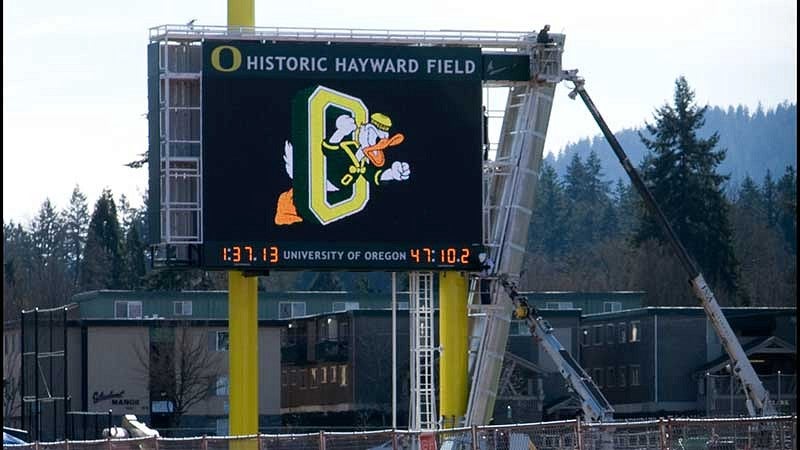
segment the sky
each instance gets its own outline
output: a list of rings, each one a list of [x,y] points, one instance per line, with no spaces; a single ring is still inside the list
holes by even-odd
[[[651,120],[654,109],[671,100],[676,77],[686,76],[699,104],[773,107],[782,101],[797,102],[797,7],[794,0],[568,1],[494,0],[490,2],[407,0],[397,4],[360,0],[314,0],[274,1],[255,0],[257,26],[414,30],[534,31],[549,23],[553,32],[566,34],[563,68],[576,69],[586,80],[586,88],[613,131],[642,125]],[[226,25],[225,0],[141,0],[123,2],[112,0],[3,1],[3,220],[29,223],[46,197],[58,208],[64,208],[76,184],[88,196],[90,209],[104,188],[126,196],[134,206],[140,205],[147,183],[147,169],[131,169],[123,166],[147,149],[146,49],[149,28],[165,24],[184,24],[195,18],[195,25]],[[564,82],[557,88],[544,152],[557,152],[570,142],[600,133],[583,104],[567,98],[570,86]]]

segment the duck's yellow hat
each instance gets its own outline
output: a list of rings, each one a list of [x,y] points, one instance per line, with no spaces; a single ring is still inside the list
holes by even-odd
[[[379,129],[383,131],[388,131],[392,125],[392,121],[388,116],[381,113],[375,113],[370,116],[370,122],[374,125]]]

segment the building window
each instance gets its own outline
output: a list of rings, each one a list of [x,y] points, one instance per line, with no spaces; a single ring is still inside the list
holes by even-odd
[[[583,327],[581,333],[581,341],[583,346],[589,346],[591,343],[590,330],[591,329],[587,327]]]
[[[603,344],[603,338],[602,334],[603,326],[601,325],[595,325],[593,328],[594,339],[593,340],[594,345],[598,346]]]
[[[512,336],[530,336],[531,334],[530,329],[525,321],[519,320],[512,320],[510,324],[509,335]]]
[[[318,373],[318,368],[311,368],[310,371],[310,387],[315,389],[318,385],[318,381],[317,377]]]
[[[306,315],[306,306],[305,302],[279,302],[279,318],[284,319],[298,317]]]
[[[349,324],[350,323],[345,320],[343,320],[338,322],[338,338],[341,340],[347,340],[349,337]]]
[[[174,301],[173,304],[174,311],[174,315],[179,316],[188,316],[192,315],[192,301]]]
[[[618,342],[621,343],[626,343],[627,341],[627,337],[626,335],[627,331],[627,327],[626,323],[623,322],[618,324],[617,332],[618,334]]]
[[[338,324],[339,322],[336,317],[329,317],[325,318],[321,318],[316,321],[316,334],[317,342],[335,341],[338,340]]]
[[[215,347],[217,352],[225,351],[229,351],[229,331],[216,331],[216,345]]]
[[[217,377],[215,385],[215,396],[229,396],[229,387],[228,378],[226,375],[222,375]]]
[[[330,378],[330,382],[334,384],[337,382],[337,366],[331,366],[330,368],[329,366]]]
[[[326,367],[321,367],[320,370],[321,377],[320,382],[320,384],[326,384],[327,382],[327,375],[328,371]]]
[[[593,379],[595,383],[598,387],[602,387],[603,385],[603,369],[601,368],[596,368],[594,369],[593,370]]]
[[[333,308],[333,312],[339,312],[359,309],[359,302],[333,302],[332,306]]]
[[[618,380],[618,386],[621,387],[625,387],[626,385],[626,367],[624,366],[620,366],[617,372]]]
[[[562,310],[567,309],[571,309],[574,307],[573,306],[572,302],[546,302],[545,307],[545,309]]]
[[[630,323],[630,342],[638,342],[641,340],[640,331],[640,322],[638,321],[634,321]]]
[[[347,386],[347,365],[338,366],[340,367],[340,376],[339,378],[340,382],[340,386]]]
[[[614,312],[621,311],[622,309],[622,303],[620,302],[603,302],[603,312]]]
[[[614,344],[615,340],[614,325],[612,324],[607,324],[606,327],[606,339],[608,344]]]
[[[613,367],[609,367],[607,368],[606,379],[606,386],[608,387],[612,387],[614,386],[615,374],[615,368]]]
[[[138,319],[142,318],[142,301],[115,301],[115,318],[128,319]]]
[[[631,367],[630,365],[630,374],[629,385],[632,386],[639,386],[640,384],[640,366],[636,365],[632,365]]]
[[[217,436],[227,436],[229,433],[228,426],[230,421],[226,418],[220,418],[216,420],[215,427],[215,431]]]

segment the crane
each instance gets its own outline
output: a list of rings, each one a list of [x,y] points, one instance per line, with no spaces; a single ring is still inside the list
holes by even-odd
[[[679,259],[688,276],[694,293],[701,303],[708,317],[732,363],[733,372],[740,380],[745,393],[747,410],[751,416],[775,415],[777,411],[770,399],[769,394],[761,382],[735,334],[726,319],[711,289],[705,280],[697,265],[679,239],[655,199],[630,161],[616,138],[607,125],[585,89],[585,80],[577,75],[577,69],[563,72],[564,79],[573,83],[574,89],[567,95],[572,99],[579,96],[600,128],[638,193],[642,198],[648,210],[656,220],[667,240]]]
[[[556,364],[560,373],[568,383],[569,388],[580,400],[584,420],[591,422],[601,422],[613,420],[614,409],[591,378],[566,349],[562,346],[553,333],[553,328],[538,314],[538,310],[527,302],[526,298],[518,293],[516,286],[505,277],[501,276],[498,281],[514,305],[514,315],[517,319],[524,320],[535,338],[546,352]]]

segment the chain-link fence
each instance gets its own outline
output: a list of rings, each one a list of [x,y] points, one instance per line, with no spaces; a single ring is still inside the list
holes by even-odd
[[[13,448],[44,450],[381,450],[677,450],[796,450],[796,415],[764,418],[728,418],[696,419],[680,418],[602,423],[585,423],[575,420],[513,425],[455,428],[422,433],[406,431],[324,432],[297,434],[263,434],[235,437],[152,438],[113,439],[25,444]]]

